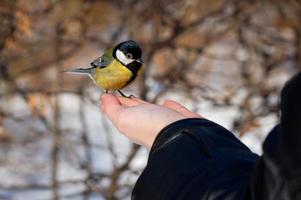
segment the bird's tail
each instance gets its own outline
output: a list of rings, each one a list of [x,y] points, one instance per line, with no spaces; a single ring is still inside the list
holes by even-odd
[[[74,69],[73,69],[62,71],[66,73],[78,74],[82,74],[91,75],[92,73],[92,68],[76,68]]]

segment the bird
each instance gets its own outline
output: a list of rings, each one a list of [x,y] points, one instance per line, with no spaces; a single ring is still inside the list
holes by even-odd
[[[104,89],[106,94],[110,90],[116,90],[124,97],[128,97],[120,91],[131,83],[141,74],[143,62],[142,57],[142,50],[138,43],[132,40],[128,40],[122,42],[118,44],[113,48],[111,48],[104,52],[104,54],[96,59],[90,63],[90,67],[86,68],[76,68],[64,71],[64,72],[76,74],[82,74],[87,75],[94,81],[95,85],[102,89]]]

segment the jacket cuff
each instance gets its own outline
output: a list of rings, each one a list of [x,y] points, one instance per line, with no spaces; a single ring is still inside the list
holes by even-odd
[[[156,138],[155,139],[153,145],[152,145],[150,153],[152,153],[159,149],[163,147],[171,141],[182,134],[184,132],[189,132],[192,127],[200,126],[201,124],[203,125],[214,124],[214,123],[204,118],[187,118],[185,119],[179,120],[168,125],[160,131]]]

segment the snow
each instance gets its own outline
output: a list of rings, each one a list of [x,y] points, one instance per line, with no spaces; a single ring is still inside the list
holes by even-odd
[[[82,104],[80,98],[76,95],[68,93],[59,95],[59,102],[61,110],[60,117],[60,126],[62,137],[59,159],[58,181],[78,180],[83,179],[87,176],[86,171],[81,168],[81,163],[85,161],[84,148],[80,139],[82,132],[83,125],[80,116],[80,106],[84,115],[84,121],[87,126],[87,134],[89,141],[94,145],[91,149],[92,167],[93,172],[99,173],[110,174],[115,164],[118,166],[124,163],[131,147],[131,142],[116,130],[109,120],[101,113],[98,107],[99,90],[88,88],[86,92],[89,93],[90,99],[84,99]],[[0,169],[0,185],[25,185],[29,182],[33,184],[48,185],[51,183],[50,170],[50,157],[53,144],[51,133],[38,118],[26,118],[25,120],[19,121],[15,121],[7,118],[4,122],[5,129],[13,134],[14,146],[1,147],[0,160],[4,163]],[[220,124],[226,128],[231,130],[232,121],[235,117],[238,111],[238,107],[232,106],[216,107],[209,101],[205,100],[201,100],[197,103],[184,96],[180,93],[175,93],[171,91],[159,98],[158,102],[161,103],[167,99],[172,99],[178,101],[184,105],[205,117],[215,122]],[[261,127],[252,131],[247,133],[240,139],[244,143],[254,152],[258,154],[262,154],[261,144],[269,131],[277,122],[277,116],[270,115],[259,120]],[[33,200],[48,199],[52,196],[51,190],[33,188],[28,190],[0,190],[0,196],[13,200],[29,199]],[[30,115],[28,109],[20,97],[16,96],[5,102],[1,102],[1,106],[11,108],[10,112],[19,117]],[[86,188],[81,182],[76,184],[64,184],[60,190],[60,195],[67,196],[61,199],[82,199],[77,196],[73,196],[74,193],[79,193]],[[140,172],[146,164],[148,157],[148,149],[142,148],[138,151],[137,155],[130,164],[131,170]],[[122,174],[119,180],[119,184],[124,185],[133,185],[137,178],[138,174],[127,172]],[[105,178],[99,183],[101,188],[106,188],[110,183],[109,179]],[[238,102],[245,96],[245,92],[241,90],[236,93]],[[149,93],[151,97],[160,90],[160,86],[157,86]],[[116,157],[114,157],[108,149],[109,143],[112,144]],[[121,196],[126,196],[126,189],[121,189],[117,194]],[[97,194],[90,196],[90,199],[103,199]],[[53,114],[50,111],[46,117],[51,118]],[[20,114],[17,110],[25,111]],[[125,199],[129,199],[128,195]]]

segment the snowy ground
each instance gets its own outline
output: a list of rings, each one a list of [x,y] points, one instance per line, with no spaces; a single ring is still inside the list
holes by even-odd
[[[29,199],[34,200],[51,199],[51,190],[42,187],[50,183],[50,165],[49,157],[52,146],[52,136],[40,120],[31,118],[24,120],[6,120],[4,124],[6,130],[13,135],[13,145],[7,145],[1,146],[0,157],[0,189],[0,199],[5,199],[18,200]],[[120,164],[123,163],[131,147],[129,140],[117,132],[107,119],[101,114],[97,106],[89,101],[85,101],[83,110],[85,120],[87,123],[87,129],[90,140],[94,147],[92,149],[93,171],[105,173],[110,173],[112,169],[112,156],[108,150],[108,141],[112,141],[117,157],[114,161]],[[61,119],[60,124],[63,134],[63,138],[61,142],[61,148],[60,165],[58,175],[60,181],[80,180],[86,176],[84,171],[80,169],[79,164],[80,160],[83,159],[82,147],[79,143],[81,125],[79,115],[80,100],[78,96],[71,94],[62,94],[59,98],[61,110]],[[198,112],[207,118],[228,128],[237,111],[235,107],[223,108],[218,108],[214,107],[208,102],[200,102],[197,107],[188,100],[180,96],[172,95],[168,98],[179,101],[188,107]],[[253,151],[261,155],[261,144],[269,130],[273,127],[277,120],[275,116],[269,116],[260,120],[264,126],[243,136],[241,140]],[[0,102],[3,109],[8,111],[16,117],[21,119],[30,114],[27,106],[20,97],[15,96]],[[72,194],[83,190],[85,186],[81,183],[75,184],[66,184],[61,190],[61,195],[67,197],[62,199],[81,199],[80,197],[72,196]],[[145,148],[142,148],[130,166],[134,169],[141,170],[145,165],[147,160],[148,152]],[[126,184],[134,184],[137,176],[130,174],[124,174],[120,181]],[[29,184],[42,186],[40,188],[33,187],[27,190],[19,189],[8,190],[8,186],[23,185]],[[91,89],[93,98],[98,99],[100,91]],[[105,187],[110,181],[104,179],[101,184]],[[92,196],[89,199],[102,199],[99,195]]]

